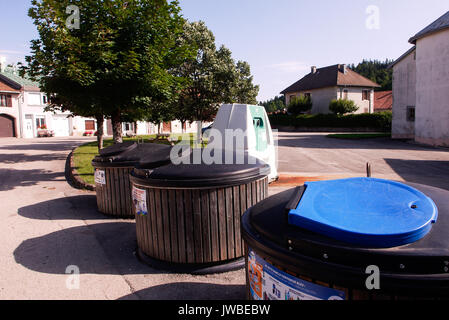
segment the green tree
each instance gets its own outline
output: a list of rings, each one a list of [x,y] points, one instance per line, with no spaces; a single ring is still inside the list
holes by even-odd
[[[291,114],[297,115],[305,113],[311,110],[313,105],[311,98],[308,96],[301,95],[300,97],[293,97],[290,102],[288,106],[288,112],[293,113]]]
[[[276,112],[274,111],[282,110],[286,109],[285,100],[285,96],[283,95],[281,96],[277,96],[272,99],[268,100],[264,102],[260,102],[259,104],[265,107],[266,111],[270,113],[271,112]]]
[[[385,61],[371,60],[364,60],[356,66],[353,64],[349,66],[352,70],[373,81],[381,85],[381,88],[375,89],[378,91],[388,91],[392,90],[392,69],[389,67],[393,61],[393,60],[386,59]]]
[[[193,51],[186,42],[180,45],[177,41],[182,33],[185,21],[181,16],[178,1],[156,0],[79,0],[74,2],[80,9],[80,21],[79,28],[67,28],[66,21],[69,16],[65,11],[69,2],[58,0],[32,0],[32,6],[29,11],[29,15],[33,20],[39,32],[39,38],[31,42],[31,55],[26,58],[28,65],[22,67],[22,73],[28,72],[32,77],[40,82],[41,88],[48,95],[68,102],[66,107],[80,114],[101,114],[112,119],[114,142],[122,142],[121,123],[123,119],[143,119],[148,114],[155,113],[151,109],[171,102],[182,88],[180,78],[171,71],[193,55]],[[73,89],[76,94],[89,97],[81,103],[69,92]]]
[[[354,101],[350,100],[343,99],[340,99],[336,100],[332,100],[329,105],[329,110],[335,114],[338,115],[344,115],[344,114],[356,112],[359,108],[355,103]]]
[[[212,121],[221,103],[233,103],[256,104],[259,87],[252,84],[253,79],[251,75],[249,63],[241,61],[235,63],[230,50],[223,46],[216,48],[214,35],[203,22],[187,22],[181,42],[197,48],[195,58],[188,60],[177,68],[174,73],[179,77],[187,80],[186,86],[179,95],[175,105],[177,117],[182,121]]]

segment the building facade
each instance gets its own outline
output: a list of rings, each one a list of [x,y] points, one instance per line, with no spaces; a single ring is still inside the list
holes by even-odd
[[[68,112],[49,112],[44,109],[48,104],[48,100],[45,94],[40,91],[38,84],[28,79],[20,77],[14,68],[0,66],[0,137],[34,138],[38,136],[38,131],[45,129],[53,131],[55,137],[80,136],[90,132],[94,133],[97,129],[96,121],[91,118],[77,117],[73,116]]]
[[[413,139],[420,143],[438,146],[449,146],[449,11],[441,17],[418,33],[409,40],[413,47],[392,64],[394,78],[393,83],[393,138],[402,138]]]
[[[305,96],[310,96],[313,105],[310,114],[325,114],[330,113],[329,105],[332,100],[341,99],[353,100],[359,109],[355,113],[374,113],[374,89],[380,87],[379,85],[351,70],[345,64],[340,64],[322,68],[312,67],[310,73],[280,93],[286,96],[287,106],[294,97]]]
[[[94,135],[98,129],[97,122],[94,118],[89,118],[74,116],[69,112],[49,112],[44,110],[48,104],[48,100],[45,94],[39,90],[38,84],[25,78],[20,77],[14,68],[5,68],[0,66],[0,137],[34,138],[38,136],[40,130],[45,129],[53,131],[56,137],[60,137]],[[158,125],[149,122],[141,121],[133,123],[126,122],[122,123],[122,131],[124,135],[149,135],[158,133]],[[180,121],[177,120],[161,124],[161,133],[193,133],[197,132],[197,122],[185,123],[183,128]],[[106,136],[113,136],[111,120],[105,120],[103,130]],[[204,127],[209,123],[203,123]]]

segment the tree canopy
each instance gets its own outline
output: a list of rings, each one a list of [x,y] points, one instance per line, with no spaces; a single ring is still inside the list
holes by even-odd
[[[295,115],[299,115],[307,112],[311,110],[313,106],[312,100],[310,96],[309,96],[302,95],[298,97],[296,96],[292,98],[288,106],[288,112]]]
[[[114,131],[114,140],[121,143],[121,134],[120,123],[123,117],[138,120],[144,118],[154,108],[174,100],[182,88],[183,80],[171,71],[191,57],[194,51],[188,42],[179,43],[178,39],[183,32],[185,21],[180,14],[180,8],[177,1],[157,0],[77,0],[76,5],[80,8],[80,19],[79,28],[67,28],[66,23],[68,16],[66,12],[67,2],[58,0],[32,0],[32,6],[29,10],[29,15],[33,20],[39,32],[39,39],[31,41],[31,55],[26,57],[27,65],[22,67],[22,73],[27,73],[34,79],[40,82],[41,89],[54,101],[54,105],[86,116],[101,113],[112,119]]]
[[[266,108],[266,112],[274,112],[279,110],[281,111],[285,109],[286,108],[285,101],[285,96],[283,95],[281,96],[277,96],[272,99],[262,102],[258,103]]]
[[[364,60],[356,66],[353,64],[349,66],[352,70],[369,79],[381,85],[381,88],[375,89],[378,91],[388,91],[392,90],[392,69],[387,68],[392,64],[393,60],[386,59],[385,61],[371,60]]]
[[[249,64],[243,61],[234,62],[230,49],[222,46],[217,49],[213,33],[201,22],[187,22],[184,27],[184,33],[181,39],[181,43],[188,43],[197,48],[195,57],[175,68],[174,73],[179,77],[187,80],[186,86],[180,93],[178,98],[174,103],[176,118],[182,121],[212,121],[221,103],[257,104],[256,98],[259,90],[259,86],[254,85]]]

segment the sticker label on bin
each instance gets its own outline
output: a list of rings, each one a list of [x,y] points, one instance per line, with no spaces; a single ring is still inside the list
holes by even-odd
[[[95,183],[98,184],[102,185],[106,185],[105,172],[105,171],[96,169],[98,170],[95,170]]]
[[[299,279],[276,268],[272,265],[268,263],[260,257],[251,249],[249,249],[248,260],[248,276],[250,288],[250,294],[254,300],[345,300],[345,293],[335,289],[329,288]]]
[[[134,204],[136,214],[139,215],[144,215],[142,216],[148,215],[146,190],[138,189],[140,188],[133,187],[132,194],[133,206]]]

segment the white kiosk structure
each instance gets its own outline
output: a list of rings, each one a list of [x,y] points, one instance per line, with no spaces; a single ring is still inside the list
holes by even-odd
[[[213,125],[213,129],[220,131],[223,141],[223,149],[232,148],[236,151],[242,151],[265,162],[270,165],[271,171],[268,179],[272,181],[278,179],[277,164],[277,148],[275,148],[275,144],[271,127],[265,108],[263,106],[236,104],[224,104],[219,110]],[[243,143],[236,141],[238,137],[230,144],[225,142],[226,136],[226,132],[229,128],[234,133],[243,132]]]

